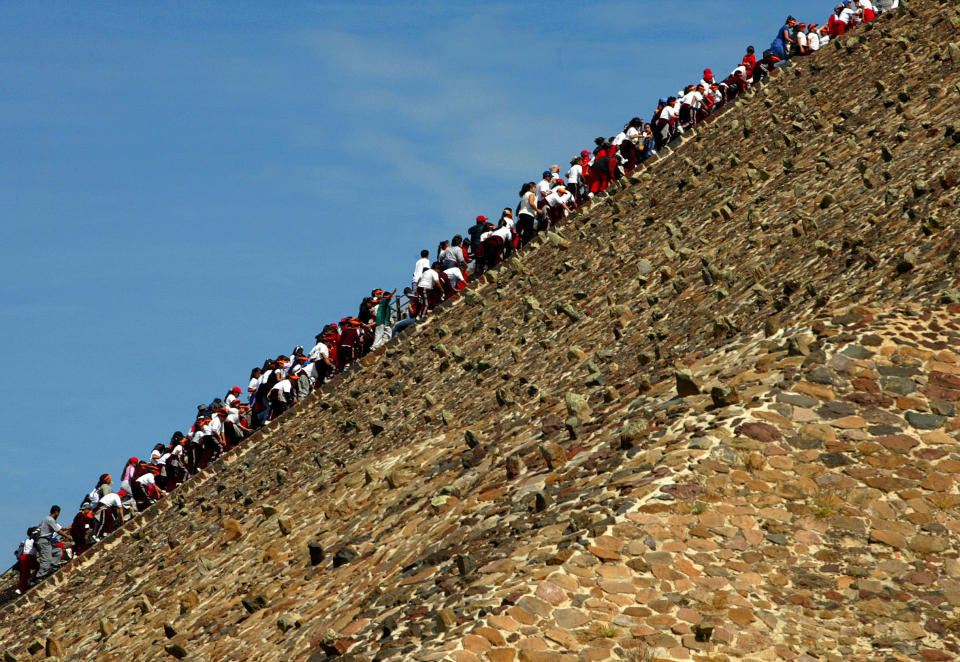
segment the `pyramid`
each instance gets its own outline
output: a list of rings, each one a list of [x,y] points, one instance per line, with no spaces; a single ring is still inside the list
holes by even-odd
[[[913,1],[796,62],[629,180],[625,188],[537,241],[414,331],[366,358],[333,389],[321,390],[56,575],[0,611],[0,645],[8,660],[160,660],[554,662],[682,660],[952,660],[960,647],[960,428],[959,115],[960,13],[943,2]]]

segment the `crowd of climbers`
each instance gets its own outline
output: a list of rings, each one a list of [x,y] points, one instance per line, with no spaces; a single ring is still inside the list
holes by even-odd
[[[624,178],[647,159],[766,78],[781,60],[809,55],[861,23],[873,20],[878,11],[869,0],[848,1],[838,6],[825,24],[801,23],[789,16],[771,45],[757,61],[753,46],[749,46],[739,65],[721,81],[707,68],[700,80],[659,101],[648,123],[635,116],[616,136],[595,138],[595,147],[575,156],[564,174],[556,164],[543,172],[540,181],[522,184],[516,208],[504,208],[495,222],[481,214],[465,234],[440,242],[434,257],[425,249],[415,263],[411,284],[401,296],[378,289],[362,300],[357,315],[326,325],[315,337],[315,344],[308,352],[300,345],[289,354],[270,358],[251,371],[246,389],[236,386],[208,404],[199,405],[190,429],[173,433],[168,443],[157,443],[145,458],[130,457],[116,482],[112,474],[101,474],[68,527],[57,522],[61,509],[55,505],[37,527],[31,527],[16,553],[20,571],[19,594],[74,556],[79,555],[178,486],[339,373],[349,370],[357,360],[424,318],[433,309],[457,295],[469,282],[521,250],[536,236],[624,184]],[[61,539],[70,538],[73,548],[68,550]]]

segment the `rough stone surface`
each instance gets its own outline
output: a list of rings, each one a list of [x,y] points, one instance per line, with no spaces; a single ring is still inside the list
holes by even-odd
[[[624,189],[558,230],[569,251],[547,246],[522,255],[523,271],[509,264],[364,364],[337,388],[314,396],[182,489],[148,513],[0,613],[0,646],[18,659],[42,659],[49,637],[62,642],[68,659],[326,660],[583,661],[588,660],[948,660],[959,654],[960,421],[952,409],[960,400],[960,305],[941,295],[957,288],[957,191],[940,175],[957,166],[956,93],[930,96],[926,84],[955,89],[960,62],[943,59],[956,11],[947,3],[913,0],[905,10],[784,69],[765,87],[685,139],[672,155],[635,175]],[[389,404],[389,417],[364,426],[361,413]],[[236,489],[276,509],[269,512],[233,498]],[[678,394],[678,373],[686,373],[698,387]],[[314,541],[329,552],[312,561],[307,546]],[[281,533],[278,512],[292,525]]]

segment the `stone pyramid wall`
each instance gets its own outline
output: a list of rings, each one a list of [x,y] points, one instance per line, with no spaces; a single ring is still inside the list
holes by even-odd
[[[334,392],[317,395],[99,547],[98,551],[0,612],[0,643],[8,659],[127,660],[416,660],[568,662],[594,660],[950,660],[960,646],[960,491],[960,273],[958,86],[960,13],[944,3],[914,0],[896,16],[886,16],[792,67],[630,182],[629,187],[502,268],[415,333],[371,357]]]

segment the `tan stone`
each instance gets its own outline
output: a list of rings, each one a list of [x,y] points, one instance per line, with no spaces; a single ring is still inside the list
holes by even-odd
[[[931,473],[920,485],[924,488],[932,491],[941,492],[946,492],[952,489],[954,484],[953,478],[944,474],[938,473]]]
[[[802,381],[793,385],[792,390],[797,393],[810,396],[826,402],[832,402],[836,397],[832,388],[824,385]]]
[[[242,524],[237,519],[227,517],[223,519],[222,524],[225,534],[225,539],[229,542],[237,540],[243,535],[244,531]]]
[[[486,655],[490,662],[513,662],[516,656],[516,652],[515,649],[506,647],[502,647],[498,648],[495,648],[487,652]]]
[[[744,608],[733,608],[728,611],[728,616],[733,622],[742,627],[745,627],[754,621],[755,618],[751,610]]]
[[[907,545],[904,536],[893,531],[875,529],[870,532],[869,538],[871,542],[878,542],[900,549],[905,549]]]
[[[946,550],[948,546],[946,538],[927,535],[918,535],[909,540],[909,547],[914,551],[922,553],[937,553]]]

